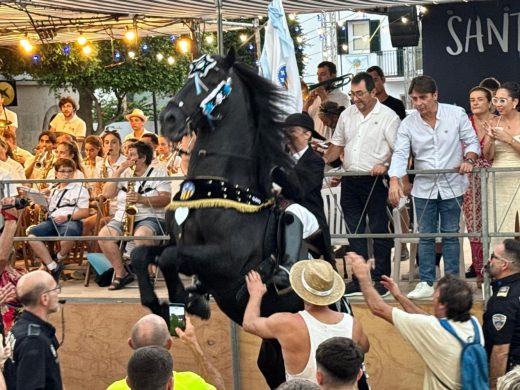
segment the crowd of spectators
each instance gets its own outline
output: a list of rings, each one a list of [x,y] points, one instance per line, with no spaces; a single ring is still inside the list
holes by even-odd
[[[329,308],[344,296],[363,296],[373,314],[393,324],[405,340],[418,352],[425,364],[424,389],[460,387],[460,343],[442,328],[440,320],[445,318],[464,340],[480,339],[488,351],[491,388],[512,381],[520,360],[520,326],[516,319],[520,292],[516,284],[520,270],[520,248],[517,241],[497,239],[492,242],[493,253],[487,267],[493,281],[493,292],[483,319],[483,331],[472,316],[473,294],[466,281],[458,279],[460,243],[457,237],[442,237],[442,255],[445,276],[436,283],[436,238],[420,238],[418,247],[419,281],[414,290],[405,295],[390,276],[393,241],[390,237],[372,239],[352,238],[347,259],[352,268],[352,279],[347,284],[334,269],[334,258],[320,191],[323,187],[341,185],[341,208],[349,233],[389,233],[389,207],[397,207],[405,198],[412,197],[414,223],[419,233],[458,233],[462,212],[469,233],[479,233],[482,228],[481,177],[477,168],[520,168],[520,84],[487,79],[469,91],[470,115],[459,107],[439,102],[436,81],[426,75],[413,78],[408,91],[414,110],[407,115],[402,102],[386,93],[384,71],[376,65],[353,77],[348,96],[330,84],[312,90],[304,104],[304,112],[290,115],[285,122],[288,151],[295,161],[295,174],[301,187],[297,193],[281,186],[278,193],[287,199],[285,227],[286,246],[283,267],[276,272],[274,282],[280,290],[292,289],[305,301],[305,309],[298,313],[279,313],[267,318],[260,317],[260,307],[266,286],[254,270],[245,277],[250,297],[243,323],[244,330],[265,338],[275,338],[281,344],[287,381],[281,388],[301,388],[301,378],[323,389],[350,388],[365,378],[363,361],[370,344],[359,320]],[[26,311],[10,332],[13,357],[6,364],[7,383],[18,383],[36,363],[26,358],[39,348],[45,359],[44,374],[31,377],[45,388],[61,388],[56,337],[47,317],[58,310],[58,296],[65,262],[77,241],[66,239],[90,234],[103,238],[88,245],[88,252],[101,251],[115,271],[108,290],[119,290],[135,280],[128,260],[135,246],[151,245],[165,234],[164,208],[178,189],[177,181],[149,180],[156,177],[185,176],[196,137],[187,136],[174,148],[169,140],[145,130],[146,116],[137,108],[126,116],[133,130],[123,141],[117,131],[105,131],[101,137],[86,134],[85,123],[76,115],[77,105],[71,96],[59,99],[60,112],[40,135],[33,154],[17,145],[17,115],[3,107],[0,95],[0,110],[9,121],[0,140],[0,180],[55,179],[55,183],[36,183],[31,186],[1,185],[2,221],[0,240],[0,301],[19,301]],[[172,346],[167,327],[162,318],[146,317],[136,324],[129,346],[136,350],[128,363],[128,377],[109,388],[138,388],[142,380],[157,381],[157,386],[182,388],[183,373],[172,372],[173,364],[166,351]],[[514,212],[520,208],[517,171],[492,173],[487,192],[490,224],[498,233],[515,231]],[[21,224],[34,260],[41,262],[40,270],[21,277],[8,261],[17,252],[11,241]],[[482,284],[485,260],[481,237],[470,237],[472,263],[467,275]],[[179,334],[202,363],[206,361],[188,320],[188,328]],[[336,66],[329,61],[318,64],[318,81],[325,82],[336,77]],[[302,237],[324,260],[299,261]],[[225,385],[212,366],[205,365],[204,378],[220,389]],[[412,301],[432,299],[434,315],[425,312]],[[163,342],[144,342],[134,340],[149,333],[163,336]],[[449,173],[407,175],[408,170],[453,170]],[[324,172],[331,170],[346,171],[347,175],[324,181]],[[391,295],[404,309],[393,308],[382,298]],[[55,245],[48,245],[43,237],[65,237]],[[69,179],[100,179],[84,185]],[[127,235],[146,239],[119,241],[118,237]],[[118,182],[104,182],[108,178],[126,179]],[[215,388],[197,377],[203,383],[200,388]],[[26,198],[33,202],[24,211]],[[152,370],[156,377],[146,380]]]

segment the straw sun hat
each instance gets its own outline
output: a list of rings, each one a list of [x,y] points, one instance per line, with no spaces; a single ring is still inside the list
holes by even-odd
[[[144,115],[143,111],[139,109],[134,109],[133,111],[125,116],[125,117],[129,122],[131,117],[136,117],[140,118],[143,122],[146,122],[148,118]]]
[[[290,272],[290,283],[295,293],[305,301],[312,304],[320,306],[325,306],[337,302],[343,296],[345,289],[345,283],[341,276],[333,270],[331,264],[323,260],[301,260],[293,265]]]

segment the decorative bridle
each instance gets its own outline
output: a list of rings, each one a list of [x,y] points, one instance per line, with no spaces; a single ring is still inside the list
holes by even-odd
[[[178,102],[178,107],[186,118],[186,125],[191,128],[195,117],[204,116],[213,130],[214,128],[213,121],[222,118],[219,116],[213,116],[212,113],[230,94],[232,90],[232,80],[228,72],[225,77],[211,92],[203,80],[212,69],[219,70],[217,61],[210,54],[205,54],[192,62],[189,67],[188,79],[194,79],[195,91],[198,97],[204,92],[209,92],[199,105],[200,111],[196,110],[189,114],[185,112],[183,108],[184,104],[182,100]]]

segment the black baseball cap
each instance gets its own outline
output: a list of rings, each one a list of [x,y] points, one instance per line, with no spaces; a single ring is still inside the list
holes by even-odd
[[[308,131],[312,132],[312,137],[323,141],[325,138],[314,129],[314,121],[307,112],[302,113],[295,113],[288,116],[285,121],[283,126],[286,128],[289,127],[294,127],[296,126],[301,127]]]

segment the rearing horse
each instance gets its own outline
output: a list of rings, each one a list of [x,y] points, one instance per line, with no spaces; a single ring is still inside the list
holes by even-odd
[[[165,276],[170,302],[186,302],[186,311],[204,318],[209,317],[198,294],[187,293],[177,274],[196,275],[226,315],[238,324],[242,323],[247,297],[244,277],[252,269],[257,269],[266,280],[272,273],[274,265],[273,258],[277,250],[276,222],[274,216],[271,190],[273,168],[291,171],[292,161],[283,148],[283,133],[280,121],[283,116],[284,93],[247,66],[235,61],[233,51],[224,58],[205,55],[191,64],[187,83],[171,101],[161,115],[162,132],[175,142],[191,131],[196,131],[197,140],[191,155],[187,177],[168,209],[166,217],[171,241],[166,247],[137,247],[131,257],[138,277],[142,303],[154,312],[165,316],[165,306],[160,304],[148,279],[146,268],[151,261],[157,263]],[[301,300],[293,292],[279,297],[272,286],[262,303],[262,315],[267,316],[275,312],[286,311],[295,312],[303,307]]]

